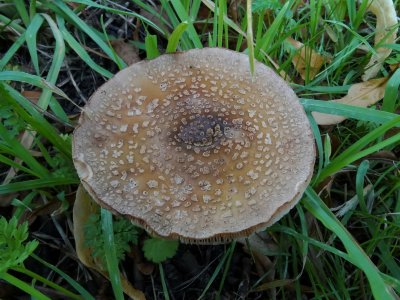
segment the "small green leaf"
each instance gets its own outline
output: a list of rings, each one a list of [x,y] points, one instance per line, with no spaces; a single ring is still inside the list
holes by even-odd
[[[156,238],[150,238],[145,241],[143,247],[144,254],[147,259],[155,263],[159,263],[164,261],[169,258],[171,258],[175,255],[178,248],[179,242],[175,240],[167,240]]]
[[[18,225],[18,220],[14,217],[8,221],[2,216],[0,219],[0,273],[6,272],[8,268],[19,266],[36,248],[39,244],[36,240],[25,243],[28,238],[28,226],[27,222],[22,224]]]
[[[157,36],[155,35],[147,35],[145,38],[146,57],[146,58],[150,60],[155,58],[159,56],[160,55],[158,50],[157,41]]]

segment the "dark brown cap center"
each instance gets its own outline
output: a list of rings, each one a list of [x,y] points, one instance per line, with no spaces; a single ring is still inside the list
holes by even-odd
[[[219,144],[224,137],[224,130],[226,121],[224,121],[221,117],[217,117],[212,115],[204,115],[197,114],[190,116],[189,120],[185,125],[180,126],[179,131],[175,136],[175,138],[178,142],[183,143],[187,145],[198,147],[205,148],[213,147]]]

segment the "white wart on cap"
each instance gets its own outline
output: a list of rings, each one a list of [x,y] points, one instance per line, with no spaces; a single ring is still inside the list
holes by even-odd
[[[211,243],[220,242],[247,235],[274,223],[291,209],[301,197],[312,176],[315,153],[313,138],[308,120],[293,90],[270,69],[261,63],[256,63],[254,77],[250,75],[247,55],[216,48],[204,48],[181,53],[163,55],[151,61],[142,61],[121,71],[96,91],[85,108],[74,134],[73,147],[74,162],[84,186],[99,204],[129,218],[154,234],[168,238],[178,238],[185,242]]]

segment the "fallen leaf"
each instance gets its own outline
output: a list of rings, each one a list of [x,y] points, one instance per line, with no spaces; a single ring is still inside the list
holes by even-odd
[[[295,40],[289,37],[285,40],[290,43],[294,48],[298,50],[292,59],[292,63],[304,81],[307,77],[307,71],[308,73],[308,79],[313,79],[318,74],[320,69],[324,63],[328,58],[318,53],[314,50],[300,42]]]
[[[389,64],[390,71],[393,72],[400,68],[400,61],[399,63]]]
[[[93,257],[90,249],[85,246],[85,232],[84,228],[91,214],[97,213],[100,208],[99,207],[85,190],[81,184],[77,189],[76,197],[73,209],[74,236],[75,242],[76,252],[79,259],[83,264],[97,271],[107,278],[109,278],[108,273],[102,269],[100,262]],[[135,289],[127,279],[120,273],[121,284],[124,292],[133,299],[137,299],[141,300],[146,298],[140,290]]]
[[[388,78],[384,77],[385,78],[373,79],[368,81],[355,84],[351,86],[349,90],[347,95],[340,99],[331,100],[331,102],[341,103],[358,107],[367,107],[374,104],[380,100],[384,97],[385,89]],[[339,123],[346,119],[346,117],[316,112],[311,113],[318,125],[331,125]]]
[[[374,45],[383,44],[394,44],[396,40],[397,34],[397,16],[394,5],[392,0],[371,0],[368,4],[367,11],[369,11],[376,15],[376,30],[375,34]],[[384,47],[380,47],[376,49],[376,53],[373,54],[370,60],[364,69],[364,73],[361,80],[366,81],[376,76],[385,60],[390,54],[392,50],[389,48]]]
[[[130,65],[140,61],[141,60],[138,54],[138,52],[137,48],[133,45],[121,39],[110,41],[113,48],[119,57],[121,57],[127,65]]]
[[[20,93],[30,101],[36,104],[38,104],[37,103],[42,92],[38,90],[25,90]]]

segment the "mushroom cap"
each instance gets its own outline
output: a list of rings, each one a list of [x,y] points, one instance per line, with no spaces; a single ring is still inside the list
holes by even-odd
[[[74,163],[83,184],[95,201],[121,215],[126,216],[152,233],[165,238],[178,238],[183,242],[216,243],[244,236],[274,223],[290,210],[300,199],[312,176],[315,154],[313,135],[306,115],[293,90],[269,68],[256,61],[254,76],[250,74],[247,55],[220,48],[203,48],[179,53],[162,55],[153,60],[136,63],[121,71],[97,90],[86,105],[74,133],[73,144],[73,155]]]

